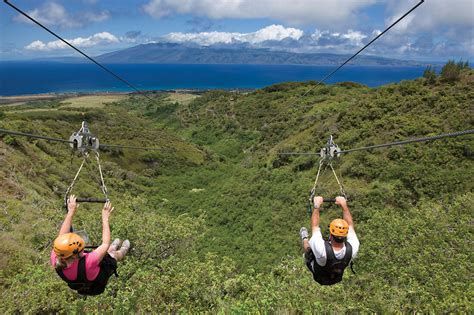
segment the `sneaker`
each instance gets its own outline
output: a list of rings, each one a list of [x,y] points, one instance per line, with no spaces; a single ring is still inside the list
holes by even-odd
[[[112,243],[110,247],[113,249],[111,250],[115,250],[113,251],[117,250],[120,245],[120,239],[116,238],[118,239],[115,239]]]
[[[300,236],[301,240],[308,239],[308,232],[306,228],[304,227],[303,226],[300,230]]]
[[[130,241],[128,240],[124,240],[120,249],[122,251],[123,249],[124,253],[127,253],[130,247]]]

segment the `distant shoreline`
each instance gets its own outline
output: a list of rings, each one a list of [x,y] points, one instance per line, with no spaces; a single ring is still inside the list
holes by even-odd
[[[59,93],[54,92],[50,93],[28,94],[21,95],[7,96],[0,96],[0,105],[7,105],[16,103],[21,102],[25,102],[43,100],[52,100],[66,98],[75,97],[86,96],[95,95],[93,96],[106,95],[125,95],[131,93],[125,92],[113,92],[107,93],[107,92],[85,93],[87,92],[81,93],[74,92],[66,93]]]
[[[127,95],[140,95],[136,92],[113,92],[99,91],[97,92],[66,92],[62,93],[54,92],[49,93],[29,94],[9,96],[0,96],[0,106],[9,105],[17,103],[22,103],[31,101],[64,99],[68,98],[88,96],[109,96],[120,95],[118,96]],[[176,89],[174,90],[144,90],[143,93],[148,93],[159,94],[164,93],[187,94],[195,94],[199,95],[209,91],[218,90],[224,90],[234,92],[248,92],[256,89]]]
[[[238,91],[251,91],[269,86],[286,82],[300,82],[315,81],[324,77],[333,69],[327,67],[286,66],[256,66],[248,65],[244,66],[214,65],[140,65],[116,65],[110,68],[125,78],[140,90],[154,92],[173,92],[200,93],[213,90]],[[9,65],[0,71],[0,103],[2,98],[17,96],[38,96],[45,98],[61,96],[90,95],[100,93],[112,95],[116,93],[127,94],[134,91],[94,65],[86,64],[77,65],[69,64],[47,64]],[[337,76],[326,81],[327,85],[342,82],[354,82],[366,85],[370,87],[376,87],[405,80],[410,80],[421,77],[425,68],[419,67],[361,67],[355,66],[342,69]]]

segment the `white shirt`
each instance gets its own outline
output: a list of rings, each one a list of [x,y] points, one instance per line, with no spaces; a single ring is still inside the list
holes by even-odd
[[[315,231],[313,231],[311,239],[309,240],[309,244],[315,256],[317,264],[323,267],[326,263],[327,257],[326,250],[323,238],[319,226]],[[350,225],[348,233],[347,241],[352,247],[352,258],[355,258],[358,252],[360,243],[358,239],[354,229]],[[338,259],[342,259],[345,255],[346,251],[346,246],[344,245],[342,249],[338,251],[334,250],[335,257]]]

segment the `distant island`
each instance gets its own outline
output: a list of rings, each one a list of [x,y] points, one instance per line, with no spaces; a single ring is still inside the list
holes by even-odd
[[[298,53],[283,51],[277,51],[266,48],[252,48],[244,46],[235,45],[219,47],[214,47],[190,46],[181,44],[167,43],[152,43],[150,44],[144,44],[113,52],[100,55],[95,57],[96,60],[103,63],[126,64],[256,64],[269,65],[273,64],[278,65],[306,65],[331,66],[338,65],[348,59],[349,55],[344,55],[324,53]],[[361,55],[349,64],[361,66],[425,66],[427,62],[422,62],[406,60],[402,60],[366,55]],[[49,61],[55,61],[75,63],[81,63],[86,61],[82,58],[68,57],[57,58],[48,58]]]

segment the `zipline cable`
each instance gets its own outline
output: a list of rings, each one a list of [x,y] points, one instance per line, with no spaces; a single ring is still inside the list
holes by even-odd
[[[57,142],[69,144],[74,144],[74,142],[73,141],[55,138],[44,136],[27,133],[20,132],[9,130],[4,129],[0,129],[0,134],[4,134],[16,136],[22,136],[30,138],[39,139],[45,140],[51,142]],[[101,144],[100,145],[101,148],[111,148],[126,149],[139,150],[162,151],[162,148],[143,147],[137,146],[129,146]]]
[[[9,2],[9,0],[4,0],[5,3],[18,12],[51,34],[79,53],[101,68],[108,73],[127,85],[131,88],[150,101],[154,103],[154,100],[148,96],[142,91],[129,82],[98,62],[94,59],[61,37],[54,32],[49,29],[20,9],[14,5]]]
[[[17,136],[22,136],[30,138],[40,139],[52,142],[58,142],[62,143],[73,144],[73,141],[55,138],[53,138],[45,136],[36,135],[28,133],[19,132],[10,130],[2,129],[0,129],[0,134],[5,134]]]
[[[425,137],[400,141],[388,143],[357,148],[339,151],[338,154],[342,154],[349,153],[357,151],[368,150],[387,147],[400,145],[404,145],[412,143],[431,141],[440,139],[444,138],[461,136],[465,135],[474,134],[474,129],[469,129],[471,130],[467,130],[449,133],[429,137]],[[321,153],[311,152],[282,152],[277,155],[321,155]]]

